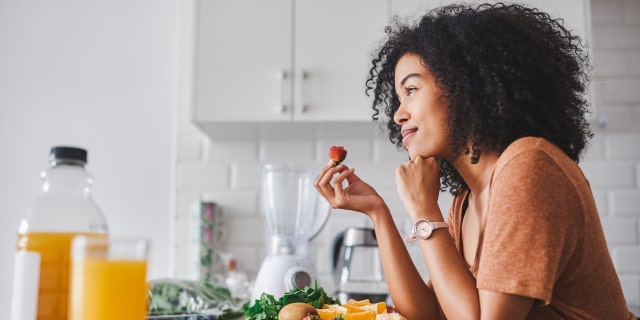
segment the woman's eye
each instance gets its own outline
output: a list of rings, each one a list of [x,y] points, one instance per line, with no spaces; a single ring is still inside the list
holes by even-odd
[[[407,95],[411,95],[416,89],[416,88],[411,87],[409,88],[404,89],[406,90]]]

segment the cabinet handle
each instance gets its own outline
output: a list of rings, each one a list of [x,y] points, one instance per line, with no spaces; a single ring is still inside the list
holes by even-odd
[[[289,77],[289,76],[288,72],[284,70],[280,70],[278,76],[280,84],[280,94],[281,92],[279,111],[282,114],[288,113],[289,107],[286,101],[290,100],[286,98],[287,94],[287,84]]]
[[[308,106],[305,102],[304,93],[304,87],[306,80],[307,79],[309,75],[308,74],[305,70],[299,70],[298,75],[295,80],[296,80],[296,90],[297,92],[296,97],[298,102],[296,105],[298,106],[298,110],[302,113],[304,113],[308,111]]]

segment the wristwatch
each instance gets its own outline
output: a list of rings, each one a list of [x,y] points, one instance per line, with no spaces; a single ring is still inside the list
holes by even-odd
[[[416,221],[411,230],[409,237],[404,240],[408,242],[414,241],[420,239],[425,240],[431,237],[434,230],[442,228],[448,228],[448,224],[445,222],[432,222],[425,219],[421,219]]]

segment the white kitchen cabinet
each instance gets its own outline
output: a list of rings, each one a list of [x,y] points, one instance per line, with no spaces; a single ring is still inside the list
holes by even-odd
[[[296,128],[286,124],[299,123],[303,126],[310,123],[364,123],[371,126],[371,101],[365,94],[365,83],[374,45],[383,37],[388,15],[388,0],[199,0],[195,65],[194,122],[206,131],[219,135],[236,126],[236,133],[250,131],[254,133]]]
[[[387,0],[296,0],[295,5],[295,50],[294,67],[297,72],[306,74],[306,80],[298,76],[294,84],[294,120],[299,121],[371,121],[371,101],[365,94],[365,83],[370,65],[371,53],[375,45],[384,35],[384,28],[387,24],[388,10]]]
[[[285,86],[289,81],[282,77],[283,73],[291,71],[292,55],[291,0],[272,0],[268,1],[250,0],[203,0],[199,2],[196,44],[195,85],[195,105],[194,120],[199,121],[270,121],[288,119],[288,115],[283,112],[283,106],[289,98],[284,95],[289,92]]]

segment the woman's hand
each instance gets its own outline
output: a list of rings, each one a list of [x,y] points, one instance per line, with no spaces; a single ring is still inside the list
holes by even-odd
[[[437,202],[440,191],[439,168],[436,158],[431,157],[427,158],[421,157],[417,157],[396,168],[396,183],[399,196],[406,209],[414,220],[425,218],[432,221],[442,221],[443,218]]]
[[[332,208],[346,209],[365,213],[369,214],[385,205],[382,199],[374,189],[354,174],[354,169],[350,168],[343,164],[336,166],[329,164],[322,169],[314,185],[319,192],[330,204]],[[347,186],[343,188],[343,183],[346,179]]]

